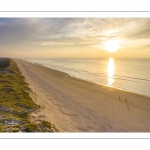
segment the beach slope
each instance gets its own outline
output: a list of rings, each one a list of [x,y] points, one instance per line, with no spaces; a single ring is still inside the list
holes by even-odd
[[[150,98],[145,96],[115,89],[96,84],[71,77],[68,74],[64,73],[44,67],[30,63],[17,59],[15,59],[21,72],[26,79],[34,93],[34,99],[41,107],[39,113],[32,114],[34,118],[42,118],[53,123],[57,126],[58,130],[62,132],[150,132]]]

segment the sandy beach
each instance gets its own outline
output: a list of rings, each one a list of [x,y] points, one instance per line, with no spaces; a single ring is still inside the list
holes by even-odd
[[[37,104],[41,106],[40,110],[37,114],[32,114],[33,118],[39,119],[41,118],[51,122],[56,125],[56,126],[60,132],[150,132],[150,97],[145,96],[107,87],[71,77],[68,74],[64,73],[44,67],[30,63],[21,60],[15,59],[17,63],[19,68],[29,85],[33,91],[33,98]]]

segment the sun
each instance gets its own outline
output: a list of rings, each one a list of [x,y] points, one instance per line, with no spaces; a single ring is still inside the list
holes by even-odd
[[[120,39],[114,39],[112,40],[106,41],[103,46],[105,50],[107,50],[109,52],[115,52],[119,49],[120,45],[118,45],[122,42],[121,41]]]

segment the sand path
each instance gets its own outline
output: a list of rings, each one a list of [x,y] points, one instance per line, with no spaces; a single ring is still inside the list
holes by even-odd
[[[140,95],[115,89],[106,87],[85,81],[81,80],[71,77],[64,73],[33,64],[20,60],[15,59],[20,69],[20,70],[34,92],[36,103],[41,105],[41,109],[39,113],[33,115],[37,118],[41,118],[49,121],[55,124],[58,129],[62,132],[126,132],[150,132],[150,98],[145,96]]]

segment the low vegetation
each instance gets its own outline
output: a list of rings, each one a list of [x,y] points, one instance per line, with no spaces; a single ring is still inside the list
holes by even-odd
[[[54,132],[58,131],[56,127],[54,125],[49,122],[42,120],[37,120],[31,123],[30,114],[37,111],[41,107],[35,103],[34,102],[31,98],[29,92],[30,94],[31,90],[28,85],[25,81],[25,79],[21,74],[17,65],[12,59],[4,58],[0,58],[0,132]]]

